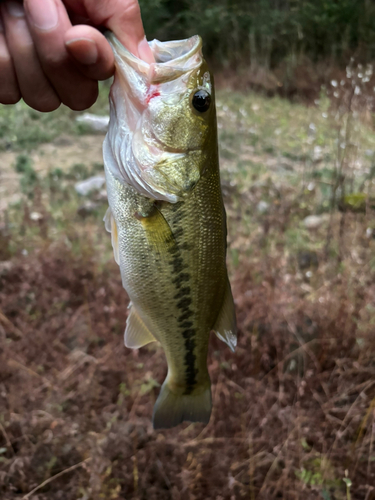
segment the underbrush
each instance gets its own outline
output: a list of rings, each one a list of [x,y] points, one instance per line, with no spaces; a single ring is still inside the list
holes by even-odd
[[[47,245],[31,255],[13,259],[0,277],[1,387],[1,480],[4,499],[17,498],[40,486],[35,498],[77,498],[296,498],[296,494],[325,499],[368,498],[375,479],[373,444],[375,387],[374,347],[375,303],[374,272],[367,268],[360,272],[346,270],[324,281],[325,265],[314,279],[322,281],[317,288],[306,283],[299,272],[284,272],[288,264],[281,254],[258,256],[258,263],[242,261],[232,278],[239,328],[239,344],[234,355],[216,339],[212,338],[208,364],[213,386],[213,414],[207,427],[195,424],[167,431],[153,431],[150,418],[159,387],[167,372],[162,349],[154,344],[138,351],[124,349],[123,336],[128,301],[122,288],[117,266],[110,260],[103,266],[94,238],[87,232],[77,251],[64,241]],[[344,478],[351,481],[349,498]]]

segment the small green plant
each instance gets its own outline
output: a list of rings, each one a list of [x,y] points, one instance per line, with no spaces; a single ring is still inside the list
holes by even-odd
[[[351,498],[350,489],[352,485],[352,481],[351,480],[348,476],[348,470],[345,470],[345,476],[343,479],[344,482],[346,486],[346,494],[347,500],[351,500]]]
[[[316,472],[310,471],[304,468],[303,467],[300,471],[296,471],[295,473],[297,477],[298,478],[307,485],[312,486],[319,486],[323,485],[323,477],[321,473],[322,472]]]
[[[339,491],[340,487],[340,481],[336,479],[334,469],[332,465],[326,457],[322,456],[314,459],[309,459],[301,469],[295,471],[295,474],[298,479],[307,486],[314,487],[319,489],[324,499],[328,500],[331,498],[328,490],[333,491]],[[303,447],[303,443],[301,443]]]
[[[24,194],[30,198],[33,196],[34,189],[39,182],[39,178],[37,173],[33,167],[32,160],[29,155],[25,154],[21,154],[16,157],[15,169],[17,173],[21,174],[20,183],[21,190]]]
[[[150,375],[146,380],[145,382],[141,384],[140,390],[140,394],[143,395],[147,394],[154,389],[160,387],[160,384]]]
[[[20,173],[21,174],[27,174],[34,173],[34,171],[32,167],[32,161],[30,157],[26,154],[21,154],[17,156],[16,161],[15,168],[16,172]]]

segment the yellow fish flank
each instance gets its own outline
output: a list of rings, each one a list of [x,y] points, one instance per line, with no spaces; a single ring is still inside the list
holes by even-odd
[[[149,65],[132,55],[110,33],[109,38],[116,58],[116,74],[110,97],[111,119],[103,149],[109,205],[105,220],[106,228],[111,232],[115,258],[120,267],[123,284],[132,302],[125,332],[125,346],[136,349],[156,340],[162,344],[168,364],[168,373],[154,408],[153,421],[154,428],[170,428],[186,420],[208,423],[211,412],[211,393],[207,362],[209,337],[212,330],[234,351],[236,343],[235,311],[226,266],[226,220],[220,185],[214,91],[211,76],[201,54],[201,39],[197,36],[186,40],[163,43],[155,40],[149,44],[157,62]]]

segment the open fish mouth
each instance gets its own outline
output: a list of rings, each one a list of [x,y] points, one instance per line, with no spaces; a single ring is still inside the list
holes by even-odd
[[[112,33],[108,33],[107,37],[113,49],[118,72],[128,71],[129,67],[138,73],[137,84],[147,100],[147,87],[154,84],[171,81],[194,69],[199,67],[202,63],[202,41],[198,34],[187,39],[164,42],[157,40],[149,41],[149,45],[155,58],[155,63],[147,63],[132,54],[126,49],[123,46]]]

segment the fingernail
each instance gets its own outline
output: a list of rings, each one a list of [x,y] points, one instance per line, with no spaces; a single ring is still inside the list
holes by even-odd
[[[25,13],[24,14],[24,9],[22,3],[14,1],[8,1],[10,2],[6,2],[6,7],[9,15],[17,18],[24,17]]]
[[[139,58],[148,63],[151,63],[155,62],[155,59],[152,52],[150,47],[145,37],[138,45],[138,50]]]
[[[55,27],[58,23],[58,14],[55,2],[54,0],[26,0],[26,6],[28,17],[35,26],[41,30],[49,30]]]
[[[70,40],[71,41],[66,42],[66,46],[70,53],[76,60],[82,64],[87,65],[96,64],[98,57],[98,51],[95,42],[88,38],[83,37]]]

